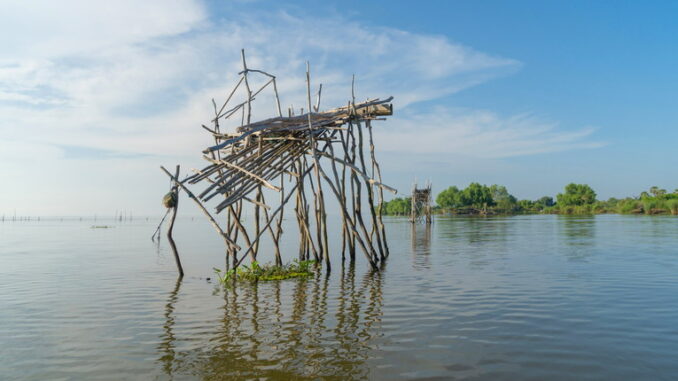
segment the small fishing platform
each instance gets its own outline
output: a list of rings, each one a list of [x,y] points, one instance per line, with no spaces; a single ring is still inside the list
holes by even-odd
[[[286,211],[292,214],[299,228],[299,260],[316,260],[329,270],[331,265],[327,228],[326,197],[327,190],[338,205],[342,222],[342,260],[354,260],[357,251],[361,251],[371,267],[376,270],[389,253],[382,216],[383,191],[398,192],[383,183],[379,164],[376,159],[372,123],[393,114],[392,97],[368,99],[358,103],[353,93],[345,106],[320,111],[321,85],[312,104],[310,69],[308,63],[306,72],[307,112],[296,115],[292,107],[283,115],[275,76],[261,70],[248,68],[243,50],[239,80],[220,106],[213,100],[214,115],[209,126],[201,125],[202,130],[208,133],[213,143],[202,151],[202,158],[208,163],[202,168],[194,169],[188,177],[179,179],[179,165],[174,174],[160,167],[172,180],[172,193],[177,196],[169,207],[173,212],[169,236],[178,205],[178,193],[183,190],[198,206],[226,244],[227,267],[238,267],[246,257],[253,262],[257,260],[261,241],[267,237],[271,240],[276,264],[282,265],[281,241],[283,233],[282,221]],[[275,117],[257,121],[251,120],[254,102],[263,98],[267,89]],[[244,209],[251,207],[254,223],[247,227],[242,224]],[[212,202],[214,215],[225,214],[220,222],[205,206]],[[239,119],[233,132],[226,131],[225,125]],[[257,88],[252,86],[255,75],[261,84]],[[241,94],[244,99],[234,103],[235,94]],[[177,265],[183,274],[178,255],[175,250]],[[270,198],[271,191],[278,197]]]

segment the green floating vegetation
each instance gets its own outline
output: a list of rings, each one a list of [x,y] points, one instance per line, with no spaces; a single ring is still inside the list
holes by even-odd
[[[260,265],[257,261],[252,262],[251,266],[243,265],[237,268],[224,272],[221,269],[213,268],[220,283],[224,285],[230,280],[238,279],[252,282],[281,280],[293,278],[302,278],[314,275],[316,261],[312,260],[304,261],[295,260],[294,262],[280,266],[269,264]]]

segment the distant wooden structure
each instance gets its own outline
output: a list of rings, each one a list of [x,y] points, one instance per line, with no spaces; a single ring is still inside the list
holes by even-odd
[[[392,114],[392,97],[356,102],[354,93],[345,106],[320,112],[321,84],[314,105],[311,100],[310,68],[306,70],[307,112],[297,116],[291,107],[283,116],[275,76],[260,70],[248,68],[243,50],[240,79],[220,107],[213,99],[214,116],[210,126],[201,125],[215,143],[202,151],[203,159],[209,164],[181,181],[163,167],[160,168],[198,205],[225,243],[227,252],[227,267],[238,267],[247,256],[252,262],[257,259],[261,240],[267,235],[272,240],[276,264],[283,264],[280,248],[284,210],[287,205],[293,205],[292,215],[299,228],[299,259],[323,262],[330,269],[325,190],[329,189],[337,201],[342,218],[342,261],[346,252],[352,261],[357,250],[362,251],[373,269],[389,255],[381,209],[374,206],[383,204],[383,189],[396,193],[394,189],[382,183],[380,168],[375,156],[371,122]],[[272,90],[275,117],[255,122],[251,120],[254,100],[263,98],[265,89]],[[226,212],[224,228],[203,204],[216,201],[215,213]],[[254,224],[247,228],[241,223],[244,209],[248,206],[253,208]],[[234,132],[225,131],[224,124],[239,119]],[[265,199],[265,191],[278,193],[277,200]],[[244,99],[236,104],[231,103],[236,94],[244,94]],[[202,189],[193,193],[188,187],[201,185]],[[263,85],[253,87],[253,78],[262,81]]]
[[[432,197],[431,184],[429,181],[424,188],[418,188],[416,183],[413,184],[411,200],[411,205],[410,222],[415,223],[423,220],[427,224],[432,223]]]

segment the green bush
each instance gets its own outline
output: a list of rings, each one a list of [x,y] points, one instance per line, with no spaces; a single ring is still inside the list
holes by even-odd
[[[671,214],[675,215],[678,214],[678,199],[674,198],[673,198],[666,201],[666,206],[671,213]]]
[[[642,201],[643,209],[646,214],[654,214],[667,213],[670,211],[665,200],[657,198],[647,198]]]
[[[537,200],[518,200],[508,192],[505,186],[496,185],[488,186],[477,183],[472,183],[464,190],[453,186],[442,191],[436,199],[438,206],[433,209],[439,213],[450,212],[457,214],[531,214],[535,213],[558,214],[601,214],[606,213],[637,214],[641,213],[650,214],[670,213],[678,216],[678,188],[672,193],[655,186],[643,192],[636,198],[629,198],[619,199],[612,197],[605,201],[597,201],[595,192],[589,185],[572,183],[567,185],[564,192],[557,195],[557,204],[551,197],[545,196]],[[396,215],[409,214],[410,208],[410,198],[398,198],[384,204],[385,214],[391,214]]]
[[[593,212],[593,204],[584,204],[582,205],[578,205],[574,207],[575,212],[572,214],[592,214]]]
[[[571,206],[577,206],[593,204],[596,200],[596,193],[588,184],[580,184],[570,183],[565,188],[565,192],[557,195],[557,203],[562,205]]]
[[[630,214],[642,208],[642,203],[636,200],[630,199],[626,199],[621,201],[617,204],[617,211],[622,214]]]
[[[217,268],[213,268],[221,284],[225,285],[228,280],[235,279],[245,280],[253,282],[262,281],[281,280],[293,278],[306,277],[313,275],[315,268],[311,266],[317,263],[313,260],[305,261],[300,261],[296,260],[288,265],[279,266],[270,264],[261,265],[256,261],[252,262],[250,266],[242,265],[236,269],[232,269],[222,274],[222,270]]]
[[[594,213],[599,214],[608,213],[608,209],[606,204],[602,202],[597,202],[592,205],[591,206],[591,212]]]
[[[396,198],[390,201],[384,202],[382,210],[383,214],[388,215],[409,215],[411,208],[411,198]]]

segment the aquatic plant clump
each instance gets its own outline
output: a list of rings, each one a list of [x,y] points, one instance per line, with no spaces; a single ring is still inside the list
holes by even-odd
[[[300,261],[296,260],[294,262],[280,266],[272,264],[267,264],[261,265],[255,260],[250,266],[244,265],[237,268],[224,272],[220,269],[214,267],[214,270],[220,283],[225,284],[227,281],[236,279],[250,281],[250,282],[279,280],[308,277],[314,275],[317,262],[313,260]]]

